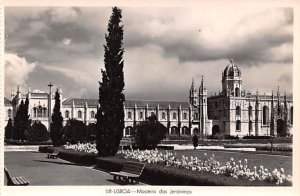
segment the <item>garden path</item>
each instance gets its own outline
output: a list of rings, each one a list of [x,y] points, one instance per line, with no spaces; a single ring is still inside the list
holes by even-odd
[[[83,166],[79,165],[60,159],[47,159],[46,154],[38,152],[30,151],[16,151],[14,152],[10,151],[4,153],[5,158],[4,162],[9,171],[12,176],[23,176],[30,181],[30,185],[119,185],[112,181],[112,176],[108,173],[97,170],[90,167]]]

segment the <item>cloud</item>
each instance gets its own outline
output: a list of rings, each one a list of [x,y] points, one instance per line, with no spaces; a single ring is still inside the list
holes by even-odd
[[[35,63],[30,63],[23,57],[19,57],[18,55],[10,53],[5,53],[5,95],[9,97],[10,93],[10,91],[16,89],[17,84],[18,85],[25,86],[28,84],[26,82],[28,78],[28,75],[35,69],[36,65]]]
[[[71,39],[67,38],[64,38],[63,41],[64,45],[69,45],[71,43]]]
[[[269,91],[279,84],[291,92],[292,80],[293,54],[293,8],[239,7],[176,7],[166,7],[144,8],[126,7],[122,9],[124,29],[124,56],[125,92],[127,98],[137,99],[188,100],[188,93],[192,78],[195,77],[196,83],[200,84],[201,75],[204,75],[205,83],[210,94],[221,90],[221,75],[222,71],[228,63],[228,58],[234,58],[242,71],[245,90]],[[111,7],[41,7],[37,8],[29,7],[5,7],[5,33],[8,37],[5,43],[5,51],[26,58],[27,62],[36,62],[37,67],[30,75],[27,81],[32,87],[37,86],[43,88],[48,81],[53,81],[62,86],[66,97],[75,97],[84,96],[94,98],[98,96],[98,82],[101,78],[100,70],[103,66],[103,46],[105,42],[104,36],[107,31],[107,26],[111,12]],[[270,70],[274,72],[273,76],[269,74]]]
[[[68,7],[57,7],[55,8],[51,8],[48,12],[49,15],[52,22],[65,23],[73,22],[77,20],[79,16],[80,12],[78,8]]]
[[[292,45],[293,39],[293,26],[290,21],[293,16],[293,10],[289,8],[265,9],[235,9],[234,12],[229,12],[228,8],[224,9],[220,8],[192,9],[180,8],[176,9],[172,8],[160,8],[143,13],[138,12],[139,17],[132,17],[137,14],[135,9],[131,8],[125,15],[124,20],[128,19],[129,32],[125,36],[125,42],[128,47],[139,47],[150,43],[162,46],[164,55],[169,56],[178,57],[181,62],[192,61],[200,61],[217,60],[234,57],[244,64],[242,66],[253,65],[257,65],[257,62],[292,62],[292,51],[288,50],[282,55],[277,53],[273,48],[278,48],[285,44]],[[201,32],[197,31],[201,28]],[[276,55],[276,59],[272,58]]]

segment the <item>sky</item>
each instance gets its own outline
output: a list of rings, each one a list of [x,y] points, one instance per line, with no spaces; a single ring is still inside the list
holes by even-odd
[[[269,94],[280,86],[281,92],[292,93],[293,85],[293,8],[269,7],[141,7],[121,7],[122,11],[124,30],[124,57],[125,95],[126,99],[188,101],[190,86],[194,77],[196,87],[200,85],[202,74],[209,95],[217,93],[221,90],[221,77],[222,71],[229,63],[229,59],[233,58],[235,63],[242,71],[243,89],[247,92],[256,92]],[[98,98],[99,81],[101,81],[101,71],[104,67],[103,62],[105,38],[108,23],[111,13],[111,7],[5,7],[5,96],[10,98],[11,90],[16,90],[16,86],[20,84],[22,92],[26,92],[28,87],[32,90],[38,89],[49,92],[48,83],[52,82],[55,88],[61,87],[65,98]]]

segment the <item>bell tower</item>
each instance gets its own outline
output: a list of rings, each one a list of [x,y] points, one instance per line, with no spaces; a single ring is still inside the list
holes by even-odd
[[[198,104],[197,90],[196,89],[194,85],[194,78],[193,78],[191,87],[190,92],[190,98],[189,96],[190,100],[190,104],[194,105],[195,106],[199,105]]]
[[[222,95],[226,97],[232,96],[233,97],[239,97],[241,96],[242,86],[241,72],[235,63],[233,59],[231,59],[229,65],[227,65],[222,74]]]
[[[203,76],[202,74],[201,86],[200,84],[199,91],[199,109],[200,121],[200,125],[199,129],[201,134],[205,135],[206,131],[206,127],[207,111],[207,90],[204,83]]]

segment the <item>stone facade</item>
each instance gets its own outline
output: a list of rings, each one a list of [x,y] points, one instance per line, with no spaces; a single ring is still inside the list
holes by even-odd
[[[272,95],[258,94],[258,92],[254,95],[244,92],[242,86],[241,72],[235,63],[231,60],[229,65],[227,65],[222,74],[222,92],[218,95],[212,96],[208,98],[208,118],[212,120],[212,134],[220,133],[224,135],[239,136],[251,135],[260,136],[278,135],[280,136],[293,135],[293,96],[280,95],[279,88],[275,96],[272,92]]]
[[[222,73],[222,92],[217,95],[208,97],[203,77],[199,88],[196,88],[193,79],[189,95],[189,102],[155,101],[126,100],[124,104],[124,111],[125,115],[124,119],[125,127],[123,133],[124,137],[130,136],[134,126],[144,120],[152,114],[155,114],[160,122],[167,127],[169,135],[191,135],[195,133],[205,136],[218,134],[236,136],[255,135],[259,136],[264,135],[279,135],[283,136],[293,134],[292,130],[293,126],[293,96],[281,95],[279,91],[274,95],[257,94],[253,95],[243,90],[241,72],[237,65],[231,60]],[[29,88],[26,94],[22,94],[18,87],[16,95],[12,94],[11,101],[4,97],[4,103],[6,115],[5,121],[15,116],[18,106],[22,100],[29,98],[29,113],[32,121],[41,121],[48,128],[54,106],[54,95],[51,91],[48,93],[36,90],[32,92]],[[96,123],[96,113],[99,106],[98,99],[81,99],[77,98],[63,99],[62,89],[59,89],[61,98],[61,111],[65,124],[68,119],[75,118],[73,119],[82,120],[85,124]]]

